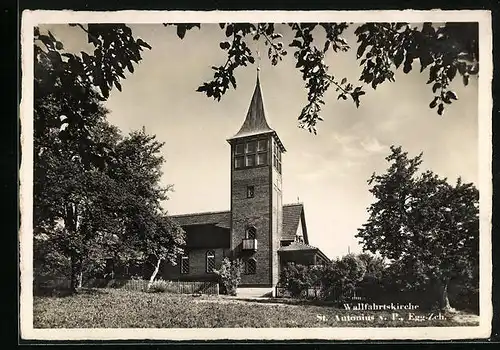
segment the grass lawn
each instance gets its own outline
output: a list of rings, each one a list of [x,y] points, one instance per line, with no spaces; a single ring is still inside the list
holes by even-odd
[[[244,300],[223,296],[199,296],[159,293],[149,293],[116,289],[101,289],[65,297],[34,297],[34,328],[184,328],[249,327],[397,327],[440,326],[478,326],[478,316],[460,313],[451,315],[443,315],[444,319],[427,320],[431,312],[413,311],[411,316],[408,311],[397,310],[398,315],[393,317],[392,311],[349,311],[329,306],[299,305],[271,302],[259,302]],[[418,321],[419,315],[423,319]]]

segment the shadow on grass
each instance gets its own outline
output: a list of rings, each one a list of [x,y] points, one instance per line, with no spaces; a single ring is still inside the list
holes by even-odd
[[[275,304],[300,305],[320,306],[324,306],[341,307],[342,303],[334,301],[328,301],[308,299],[303,299],[281,298],[277,298],[269,297],[259,298],[251,299],[253,298],[236,297],[236,299],[243,301],[254,302],[254,303]]]
[[[68,288],[38,288],[34,293],[35,296],[53,297],[62,298],[74,296],[79,295],[102,295],[109,294],[109,292],[102,288],[80,288],[75,292]]]

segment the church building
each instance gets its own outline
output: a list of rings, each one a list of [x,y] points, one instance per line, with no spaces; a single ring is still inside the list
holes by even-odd
[[[303,204],[282,204],[282,164],[286,150],[276,131],[269,126],[265,114],[261,87],[258,74],[256,85],[245,120],[239,131],[227,140],[230,147],[230,211],[206,212],[171,216],[186,232],[186,253],[180,257],[177,266],[165,264],[162,273],[164,279],[200,281],[214,280],[218,277],[212,271],[219,268],[224,257],[241,259],[244,265],[241,281],[240,289],[251,289],[262,294],[273,291],[278,281],[281,268],[290,262],[306,265],[324,264],[330,261],[321,250],[309,244],[305,213]]]

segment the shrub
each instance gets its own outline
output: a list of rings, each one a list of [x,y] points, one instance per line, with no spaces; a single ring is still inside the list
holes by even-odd
[[[282,270],[279,282],[286,291],[289,292],[292,297],[296,298],[302,296],[300,295],[315,283],[313,275],[308,267],[300,264],[288,263],[286,267]]]
[[[280,284],[289,292],[291,296],[297,298],[304,294],[308,296],[307,290],[312,287],[320,287],[321,291],[319,296],[315,293],[315,297],[326,300],[331,300],[340,301],[353,296],[357,287],[359,282],[363,279],[366,269],[365,263],[359,258],[351,253],[339,259],[333,261],[329,264],[322,266],[306,266],[298,264],[289,263],[282,271],[280,275]]]
[[[235,296],[237,293],[237,288],[241,280],[242,263],[239,259],[231,261],[226,257],[223,261],[220,269],[213,271],[219,276],[220,282],[223,286],[226,294]]]
[[[169,285],[168,282],[161,279],[160,279],[153,281],[149,286],[149,287],[147,291],[153,293],[162,293],[167,291]]]

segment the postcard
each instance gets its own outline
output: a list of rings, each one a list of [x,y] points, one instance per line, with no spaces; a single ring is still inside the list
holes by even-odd
[[[20,300],[21,338],[47,340],[306,340],[413,339],[418,340],[487,338],[491,331],[491,198],[492,36],[490,11],[138,11],[94,12],[30,10],[22,12],[22,68],[20,202]]]

